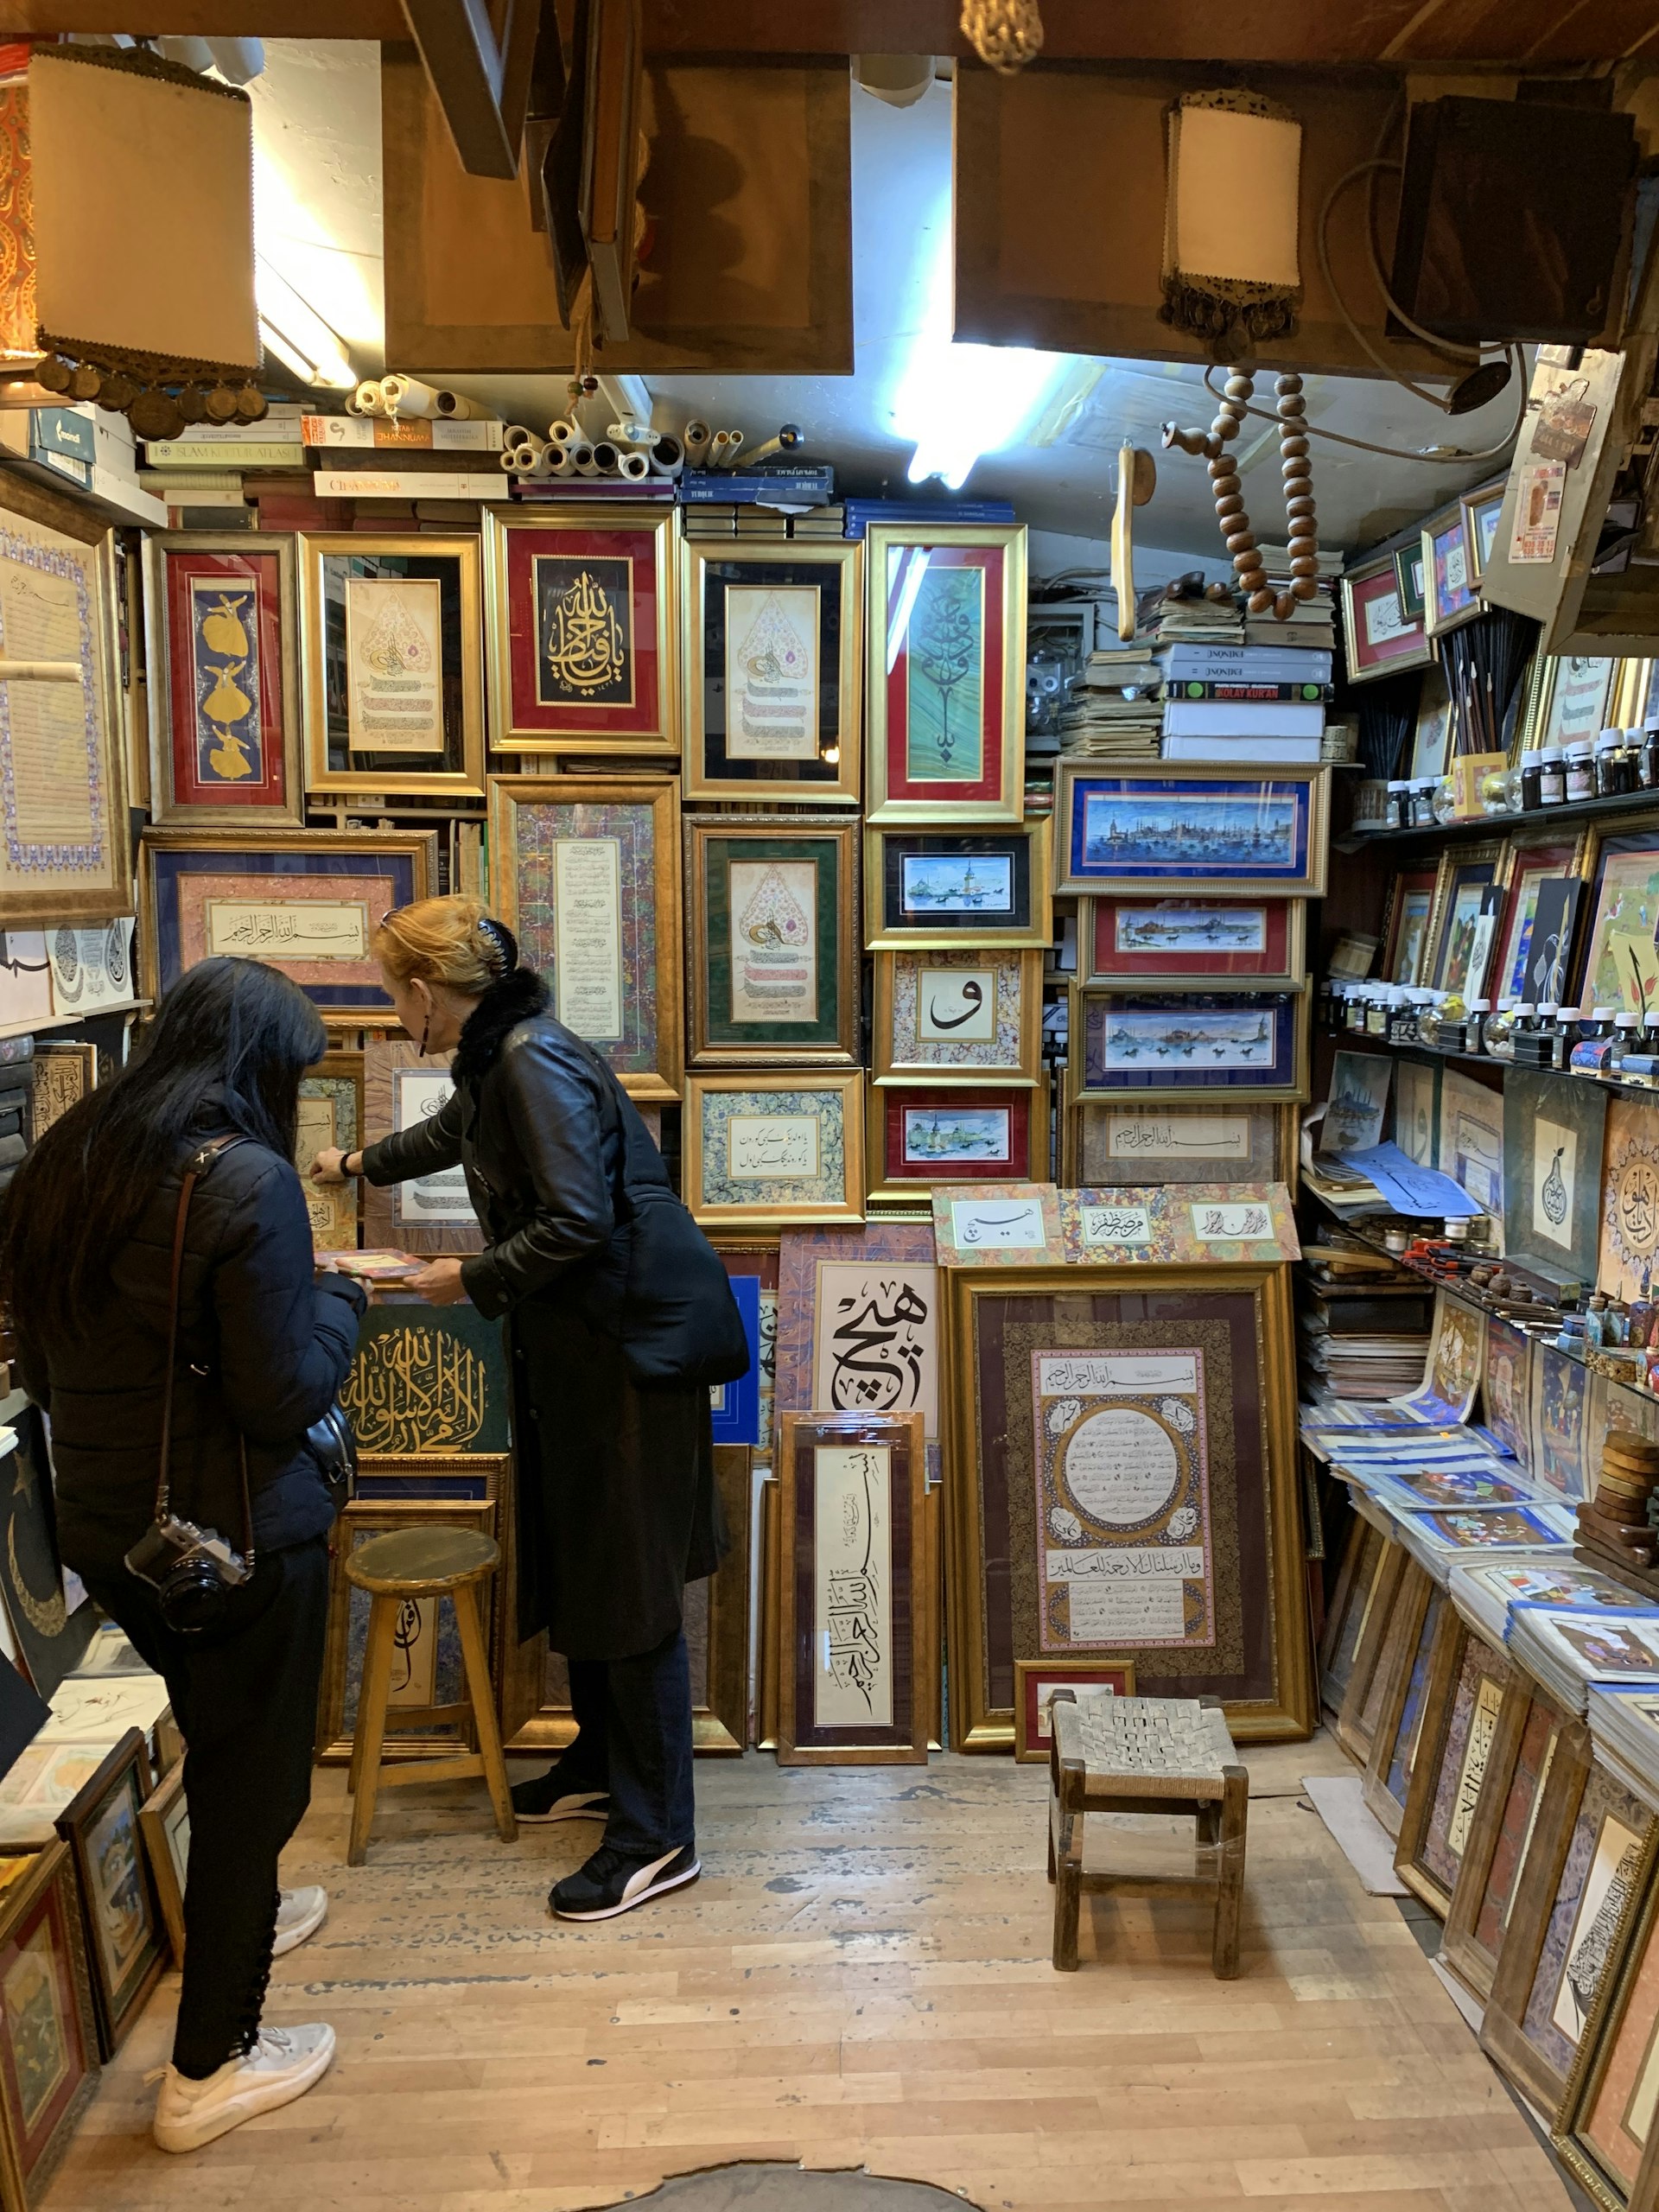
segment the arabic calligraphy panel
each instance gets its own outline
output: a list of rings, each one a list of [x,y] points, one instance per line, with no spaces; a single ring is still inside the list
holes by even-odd
[[[677,753],[677,734],[671,727],[677,655],[673,510],[635,505],[574,504],[553,514],[505,514],[486,508],[485,521],[493,746],[505,752],[572,752],[589,748],[623,753]]]
[[[357,1353],[340,1395],[361,1452],[377,1454],[503,1452],[509,1446],[508,1388],[505,1355],[499,1326],[467,1305],[437,1309],[416,1300],[396,1300],[372,1305],[361,1320]]]
[[[344,579],[348,744],[351,753],[442,754],[444,749],[442,587],[438,580],[353,575]]]
[[[1659,1108],[1630,1098],[1613,1098],[1607,1105],[1597,1288],[1626,1302],[1637,1299],[1659,1254]]]
[[[1281,1173],[1290,1154],[1285,1109],[1241,1103],[1226,1107],[1181,1104],[1110,1107],[1096,1103],[1075,1105],[1071,1110],[1075,1156],[1072,1179],[1085,1185],[1210,1183],[1226,1173],[1252,1183],[1272,1179]]]
[[[858,980],[854,927],[857,857],[857,824],[825,823],[821,817],[689,817],[686,825],[686,861],[691,898],[693,1065],[845,1063],[856,1057]]]
[[[1034,1083],[1040,1071],[1041,955],[1015,950],[989,951],[976,948],[959,950],[876,952],[875,957],[874,1032],[877,1082],[890,1082],[908,1073],[976,1084],[988,1077]]]
[[[359,1240],[359,1184],[353,1179],[327,1185],[311,1180],[309,1170],[319,1149],[355,1150],[361,1141],[363,1124],[364,1065],[361,1054],[330,1054],[301,1081],[294,1161],[302,1179],[315,1247],[318,1251],[356,1250]]]
[[[536,699],[541,707],[633,707],[636,690],[632,560],[602,555],[535,556],[531,561],[538,645],[536,664]]]
[[[1058,1262],[1062,1255],[1062,1233],[1057,1189],[1052,1183],[1011,1181],[944,1185],[933,1192],[934,1230],[939,1262],[947,1267],[1027,1266]]]
[[[686,1182],[695,1217],[704,1222],[783,1223],[862,1216],[861,1074],[825,1076],[810,1085],[793,1077],[689,1077],[686,1118]]]

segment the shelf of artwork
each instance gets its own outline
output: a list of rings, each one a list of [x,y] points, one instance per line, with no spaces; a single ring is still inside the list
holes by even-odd
[[[109,1015],[136,1014],[148,1010],[152,1002],[149,999],[133,999],[128,1001],[88,1007],[79,1012],[0,1025],[0,1040],[53,1031],[73,1028]]]

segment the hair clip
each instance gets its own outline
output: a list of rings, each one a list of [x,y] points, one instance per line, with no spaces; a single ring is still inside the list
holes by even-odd
[[[519,965],[519,953],[516,938],[504,924],[491,917],[480,918],[475,927],[492,949],[493,957],[491,964],[499,981],[511,975]]]

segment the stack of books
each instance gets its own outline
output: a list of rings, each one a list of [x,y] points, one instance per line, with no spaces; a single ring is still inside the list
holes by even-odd
[[[1298,602],[1288,620],[1281,624],[1270,610],[1259,616],[1246,614],[1243,628],[1247,644],[1269,645],[1279,644],[1329,651],[1335,647],[1334,594],[1343,560],[1339,552],[1322,550],[1318,556],[1319,565],[1319,590],[1315,597]],[[1288,547],[1263,545],[1261,549],[1268,586],[1277,593],[1287,590],[1292,582]]]
[[[1159,645],[1188,643],[1240,644],[1243,638],[1244,622],[1240,605],[1232,598],[1219,601],[1198,596],[1174,598],[1165,597],[1157,601],[1156,641]]]
[[[799,539],[842,539],[845,534],[845,509],[840,503],[826,505],[792,513],[757,504],[700,505],[683,509],[683,534],[687,539],[729,541],[753,537]]]
[[[1569,1714],[1584,1715],[1591,1684],[1617,1683],[1659,1689],[1659,1608],[1643,1606],[1632,1592],[1625,1609],[1522,1601],[1511,1606],[1504,1639],[1517,1664],[1532,1675]]]
[[[1464,1621],[1495,1647],[1505,1640],[1510,1608],[1516,1604],[1536,1600],[1577,1606],[1628,1609],[1630,1592],[1599,1573],[1548,1555],[1515,1557],[1498,1564],[1464,1564],[1451,1568],[1447,1581],[1448,1594]]]
[[[1313,765],[1322,757],[1326,708],[1332,695],[1332,651],[1290,644],[1288,636],[1274,645],[1187,641],[1159,645],[1155,656],[1164,677],[1163,756],[1166,760],[1223,761],[1242,766],[1275,763]]]
[[[1060,712],[1060,750],[1070,757],[1151,761],[1158,758],[1161,717],[1161,674],[1147,647],[1132,645],[1090,652],[1082,671],[1071,680],[1066,703]]]

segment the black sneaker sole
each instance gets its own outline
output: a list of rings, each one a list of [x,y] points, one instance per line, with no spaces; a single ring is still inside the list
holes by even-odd
[[[515,1817],[521,1825],[550,1824],[582,1820],[608,1821],[611,1809],[609,1797],[588,1804],[567,1808],[562,1801],[545,1812],[525,1811],[515,1807]]]
[[[701,1875],[701,1862],[695,1862],[688,1871],[656,1881],[633,1897],[618,1904],[587,1910],[568,1910],[553,1904],[552,1910],[554,1918],[574,1922],[597,1922],[621,1916],[678,1888],[695,1883]]]

